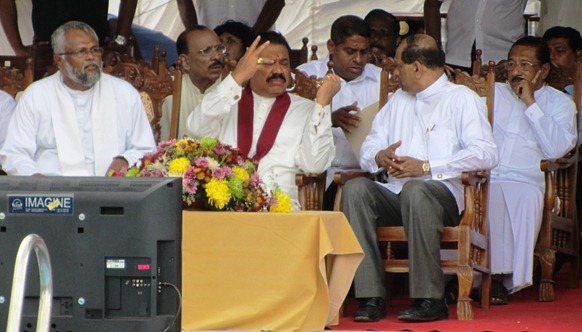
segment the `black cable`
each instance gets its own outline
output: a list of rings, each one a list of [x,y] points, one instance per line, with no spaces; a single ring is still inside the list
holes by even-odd
[[[172,321],[162,332],[166,332],[172,327],[170,326],[174,325],[181,311],[182,303],[182,298],[181,293],[177,286],[169,282],[160,282],[160,285],[165,286],[169,286],[173,288],[176,292],[178,296],[179,300],[179,305],[176,313]]]

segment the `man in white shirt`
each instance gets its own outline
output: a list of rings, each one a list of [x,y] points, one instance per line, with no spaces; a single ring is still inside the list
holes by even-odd
[[[384,266],[377,243],[376,230],[378,226],[404,226],[408,242],[410,296],[415,300],[410,308],[399,313],[398,319],[406,321],[430,321],[449,317],[444,297],[444,277],[440,265],[440,241],[443,227],[458,225],[463,207],[463,186],[460,179],[461,172],[493,168],[497,162],[497,149],[494,143],[484,104],[480,97],[466,87],[450,83],[444,73],[444,54],[434,39],[426,35],[412,35],[401,42],[397,49],[395,59],[398,66],[394,73],[399,79],[401,87],[375,117],[371,130],[361,147],[361,167],[371,173],[388,172],[388,183],[379,183],[363,177],[349,181],[344,188],[341,205],[365,253],[365,257],[358,269],[354,280],[355,294],[360,303],[353,320],[364,322],[376,321],[386,315],[385,308]]]
[[[103,176],[109,173],[137,163],[144,154],[155,150],[154,138],[139,95],[129,83],[101,72],[103,51],[100,47],[95,31],[87,24],[75,20],[61,25],[52,35],[53,60],[58,68],[58,72],[29,86],[22,95],[12,117],[4,145],[0,151],[0,164],[9,175],[30,175]]]
[[[220,78],[224,68],[224,57],[226,49],[215,32],[204,26],[195,26],[182,32],[177,39],[176,46],[180,59],[186,75],[182,76],[182,84],[178,126],[177,138],[181,138],[185,135],[191,136],[193,134],[188,131],[187,120],[190,113],[200,104],[205,93],[210,89],[214,89],[220,82]],[[160,120],[161,132],[160,138],[165,141],[170,135],[170,131],[173,96],[168,96],[162,105],[162,115]]]
[[[15,106],[16,106],[14,98],[9,94],[2,90],[0,90],[0,149],[4,142],[7,133],[8,127],[9,122],[13,113]]]
[[[507,65],[509,84],[497,83],[495,91],[495,118],[493,132],[494,139],[499,148],[499,165],[491,171],[491,183],[489,197],[489,216],[491,240],[491,271],[494,276],[491,291],[491,304],[507,304],[507,294],[515,292],[532,284],[534,249],[541,223],[543,209],[544,175],[540,168],[540,160],[561,157],[575,146],[577,135],[575,120],[575,106],[571,99],[561,92],[543,83],[550,70],[550,52],[548,46],[541,38],[529,36],[517,41],[510,50]]]
[[[333,201],[335,197],[336,187],[332,182],[335,171],[360,170],[360,161],[352,151],[343,130],[349,132],[355,128],[362,119],[356,114],[361,110],[378,101],[379,97],[381,69],[372,64],[368,63],[370,56],[370,30],[366,22],[357,16],[347,15],[336,19],[332,25],[330,38],[327,43],[329,55],[325,59],[300,65],[297,69],[311,76],[321,77],[325,76],[328,70],[327,64],[330,59],[334,64],[333,70],[341,79],[341,89],[334,97],[332,101],[332,119],[334,140],[336,147],[336,156],[327,172],[327,184],[331,187],[326,191],[324,209],[332,209]]]
[[[482,58],[484,64],[491,60],[498,62],[506,57],[508,50],[515,41],[524,35],[525,28],[524,11],[528,0],[451,0],[446,21],[447,34],[446,53],[446,63],[470,71],[475,48],[482,50]],[[440,5],[446,0],[425,0],[424,9],[426,32],[440,41]]]
[[[297,198],[297,189],[295,183],[295,174],[302,171],[319,173],[324,171],[330,164],[335,152],[331,130],[330,101],[339,88],[339,78],[332,74],[327,75],[317,93],[316,102],[286,93],[290,77],[289,45],[281,34],[274,32],[266,32],[256,39],[241,59],[233,72],[222,80],[216,89],[206,94],[202,102],[189,117],[188,122],[189,129],[199,136],[215,137],[224,143],[237,147],[245,154],[259,161],[258,171],[262,179],[271,190],[277,183],[283,192],[291,196],[294,211],[300,209]],[[243,83],[248,81],[246,87],[242,87]],[[263,43],[258,46],[259,40]]]

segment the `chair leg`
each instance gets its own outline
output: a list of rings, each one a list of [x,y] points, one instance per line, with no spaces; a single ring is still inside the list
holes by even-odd
[[[457,305],[457,312],[458,320],[473,320],[473,313],[471,303],[470,293],[472,288],[473,282],[474,277],[472,268],[468,266],[464,266],[458,268],[457,275],[459,283],[459,293]]]
[[[490,273],[483,273],[482,275],[481,296],[481,308],[485,309],[489,309],[490,305],[490,296],[491,282],[492,278]]]
[[[554,292],[554,288],[553,273],[555,265],[555,255],[556,251],[548,248],[541,248],[539,258],[541,270],[541,278],[540,283],[539,296],[538,300],[542,302],[549,302],[554,300],[555,296]]]
[[[580,275],[579,274],[580,265],[580,261],[578,256],[576,256],[571,260],[570,283],[570,288],[578,288],[579,284],[579,279]]]

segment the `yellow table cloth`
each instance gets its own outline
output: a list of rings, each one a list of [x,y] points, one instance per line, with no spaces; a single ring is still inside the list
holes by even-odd
[[[339,310],[348,291],[355,272],[364,254],[344,215],[338,212],[251,213],[225,212],[183,212],[182,274],[183,304],[182,329],[318,330],[337,323]]]

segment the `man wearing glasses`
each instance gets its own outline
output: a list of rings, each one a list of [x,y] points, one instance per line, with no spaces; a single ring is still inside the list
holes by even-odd
[[[338,76],[334,74],[327,74],[318,90],[315,102],[286,92],[290,81],[290,48],[284,37],[276,32],[269,31],[262,34],[253,42],[232,72],[222,80],[216,89],[206,94],[201,103],[188,118],[188,127],[198,136],[216,137],[224,143],[240,148],[242,153],[258,161],[258,172],[269,189],[274,189],[276,183],[284,193],[291,196],[294,211],[300,209],[295,181],[295,174],[301,171],[306,172],[320,173],[329,167],[335,154],[335,149],[331,127],[330,102],[340,85]]]
[[[0,163],[8,175],[34,175],[103,176],[109,173],[137,163],[144,154],[155,149],[153,134],[139,95],[129,83],[102,73],[102,52],[95,31],[87,24],[75,20],[61,25],[52,35],[53,60],[59,71],[53,75],[32,84],[22,95],[10,123],[5,143],[0,152]]]
[[[198,25],[186,30],[179,35],[176,44],[177,51],[183,68],[186,75],[183,75],[178,126],[177,138],[181,138],[185,135],[191,136],[193,133],[188,130],[187,121],[189,114],[201,103],[205,93],[215,88],[221,82],[224,66],[226,47],[221,43],[219,38],[214,31],[204,26]],[[162,140],[168,139],[170,132],[172,105],[173,96],[170,96],[164,100],[162,107],[162,116],[160,120]]]
[[[542,219],[544,183],[544,175],[540,169],[540,160],[558,158],[573,148],[577,139],[574,103],[564,93],[543,84],[550,70],[550,50],[541,38],[529,36],[520,39],[514,43],[509,52],[507,65],[508,84],[496,84],[495,95],[493,136],[499,150],[499,164],[491,172],[490,200],[488,209],[491,235],[491,270],[494,275],[491,291],[491,304],[507,304],[508,294],[532,285],[533,253]]]

